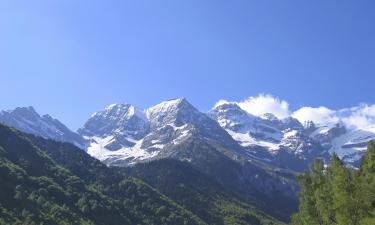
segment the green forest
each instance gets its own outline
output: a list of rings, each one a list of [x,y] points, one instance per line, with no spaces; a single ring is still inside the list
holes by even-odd
[[[301,185],[299,212],[292,216],[292,225],[371,225],[375,224],[375,141],[371,141],[368,146],[368,150],[362,161],[359,169],[347,168],[335,153],[332,157],[330,166],[325,167],[323,160],[316,160],[311,166],[310,172],[300,175],[298,179]]]
[[[185,163],[172,160],[161,160],[126,169],[109,168],[71,144],[53,141],[24,134],[14,129],[0,125],[0,224],[18,224],[22,225],[45,224],[160,224],[221,224],[225,225],[250,224],[284,224],[250,205],[225,192],[220,185]],[[292,225],[375,225],[375,141],[369,143],[368,150],[363,159],[359,169],[348,167],[334,154],[328,167],[318,158],[311,166],[310,171],[297,176],[301,186],[299,212],[292,216]]]
[[[265,225],[284,224],[264,214],[260,211],[221,192],[208,181],[202,186],[197,189],[187,181],[180,181],[177,189],[174,177],[162,183],[153,183],[145,174],[151,170],[159,171],[153,166],[131,172],[108,167],[71,144],[58,142],[24,134],[19,131],[0,124],[0,224],[8,225],[12,224],[23,225],[52,225],[59,224],[99,225],[124,224],[135,225],[142,224],[146,225],[159,224],[165,225],[212,224],[222,225],[253,224]],[[182,177],[191,169],[177,165],[162,169],[163,173],[172,174],[182,170]],[[191,201],[187,198],[180,197],[187,195],[191,197]]]

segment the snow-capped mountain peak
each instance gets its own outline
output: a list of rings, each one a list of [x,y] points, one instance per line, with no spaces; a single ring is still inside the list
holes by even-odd
[[[33,107],[20,107],[10,110],[0,112],[0,122],[17,128],[25,132],[60,141],[65,141],[73,143],[82,148],[88,149],[88,153],[110,165],[126,165],[135,163],[140,161],[180,155],[181,148],[185,148],[183,157],[190,159],[188,143],[205,143],[233,158],[239,157],[251,160],[256,160],[298,170],[307,167],[315,157],[322,157],[328,161],[330,154],[337,153],[344,161],[356,165],[364,153],[368,141],[375,139],[375,125],[356,127],[349,127],[340,120],[317,121],[309,121],[302,124],[294,117],[288,117],[278,118],[272,113],[259,114],[259,116],[251,114],[236,102],[219,101],[209,113],[203,113],[198,110],[183,97],[162,102],[145,110],[140,109],[130,104],[112,104],[93,114],[78,132],[79,134],[73,132],[60,122],[48,115],[40,116]]]
[[[80,133],[85,135],[91,142],[88,153],[95,157],[100,158],[110,165],[125,165],[148,159],[168,157],[171,155],[177,157],[180,153],[177,146],[189,141],[208,141],[212,144],[223,146],[219,149],[232,149],[233,152],[227,151],[228,155],[236,154],[240,147],[220,126],[217,122],[204,113],[200,112],[184,98],[178,98],[164,101],[146,110],[144,116],[140,116],[142,110],[138,110],[134,107],[130,105],[112,105],[97,113],[85,123],[84,128],[80,129]],[[184,153],[184,157],[188,157],[189,154]],[[134,135],[139,133],[139,137]]]
[[[147,117],[151,124],[151,128],[154,129],[160,127],[166,126],[167,125],[171,125],[180,126],[186,123],[198,122],[201,113],[192,105],[184,98],[176,98],[178,99],[173,99],[162,102],[152,107],[147,110]]]
[[[278,119],[274,114],[270,113],[266,113],[262,115],[259,117],[265,120],[274,121],[278,121]]]
[[[26,133],[32,134],[46,138],[53,139],[58,141],[69,142],[74,144],[81,148],[85,148],[85,142],[83,138],[79,135],[68,128],[58,120],[53,118],[48,114],[40,116],[33,107],[29,106],[30,107],[18,107],[12,110],[8,110],[0,112],[0,122],[5,124],[16,128]]]
[[[111,104],[100,111],[93,114],[89,120],[85,124],[83,128],[79,129],[79,133],[85,136],[94,137],[92,136],[101,137],[105,137],[111,135],[125,135],[133,139],[140,140],[148,131],[149,127],[149,123],[146,116],[144,111],[135,107],[135,106],[128,104]]]

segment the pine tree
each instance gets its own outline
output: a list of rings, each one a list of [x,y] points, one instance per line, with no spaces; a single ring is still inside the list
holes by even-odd
[[[332,202],[335,213],[335,217],[338,225],[356,225],[360,223],[360,214],[361,209],[359,208],[358,201],[354,198],[356,198],[356,186],[353,181],[353,177],[350,171],[345,167],[343,163],[335,153],[332,158],[332,163],[330,169],[332,175],[330,178],[332,188],[333,196]]]
[[[319,225],[320,223],[318,216],[318,213],[315,206],[316,203],[314,195],[313,183],[312,178],[308,173],[304,173],[298,177],[298,179],[301,185],[300,199],[300,203],[299,210],[298,214],[294,215],[292,219],[292,224],[299,225]]]
[[[356,177],[356,182],[358,191],[357,200],[361,204],[362,214],[363,219],[362,220],[362,224],[375,224],[375,218],[374,214],[375,204],[375,140],[369,143],[367,152],[361,163],[360,169]]]
[[[314,194],[315,200],[315,206],[318,213],[319,220],[320,224],[325,225],[332,225],[336,224],[335,215],[332,206],[332,193],[330,184],[328,178],[327,174],[324,167],[324,162],[321,160],[315,160],[311,167],[311,171],[313,179]]]

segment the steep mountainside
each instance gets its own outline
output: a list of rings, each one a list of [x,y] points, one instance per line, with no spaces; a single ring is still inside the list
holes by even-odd
[[[114,170],[110,169],[70,144],[49,141],[39,138],[32,138],[32,141],[21,133],[0,124],[0,224],[117,224],[207,224],[192,213],[179,206],[139,180],[125,177]]]
[[[345,127],[342,123],[330,124],[315,124],[311,121],[303,125],[297,120],[291,117],[284,119],[278,119],[270,113],[259,117],[249,114],[236,103],[226,102],[224,101],[214,107],[209,113],[212,118],[218,121],[221,126],[253,156],[264,162],[268,162],[274,165],[299,171],[307,169],[313,159],[318,157],[323,159],[328,162],[332,154],[336,153],[347,163],[357,166],[361,159],[366,149],[366,145],[370,140],[375,139],[375,132],[372,130],[364,130]]]
[[[85,123],[84,127],[78,130],[78,133],[85,137],[98,138],[98,139],[111,137],[117,141],[111,142],[106,148],[112,151],[118,150],[124,147],[130,147],[134,146],[136,142],[144,137],[149,131],[149,123],[144,112],[129,104],[113,104],[101,111],[93,114],[89,120]]]
[[[228,103],[230,102],[214,106],[216,107],[208,113],[214,119],[239,143],[245,148],[250,155],[266,163],[296,170],[304,170],[314,158],[324,156],[324,149],[318,141],[310,137],[305,131],[305,129],[299,121],[291,117],[286,119],[280,120],[271,114],[267,114],[261,117],[253,116],[242,109],[235,103]]]
[[[146,110],[142,110],[130,104],[113,104],[94,114],[77,133],[71,131],[57,120],[52,118],[48,115],[40,116],[32,107],[22,108],[0,112],[0,122],[17,128],[25,132],[60,141],[69,142],[88,151],[89,154],[104,162],[108,165],[117,166],[126,166],[141,162],[181,155],[176,147],[188,140],[204,139],[212,144],[216,144],[216,149],[227,149],[222,153],[235,160],[240,159],[255,160],[265,164],[299,171],[306,170],[314,158],[319,157],[329,162],[330,156],[335,152],[346,163],[358,167],[360,161],[365,152],[368,141],[375,139],[375,129],[372,124],[367,128],[346,127],[342,122],[334,123],[316,123],[309,121],[303,124],[291,117],[284,119],[279,119],[270,113],[259,116],[250,115],[236,103],[223,101],[216,105],[207,115],[198,111],[184,98],[165,101]],[[185,160],[191,160],[185,153]]]
[[[57,141],[70,142],[83,149],[86,147],[86,141],[78,134],[72,131],[59,121],[53,118],[48,114],[41,116],[36,112],[34,108],[30,106],[31,107],[20,107],[13,109],[15,110],[0,111],[0,123],[6,124],[10,126],[14,127],[24,132],[40,136],[45,138],[57,140]]]
[[[173,99],[159,104],[149,109],[145,112],[149,125],[149,132],[142,138],[134,141],[132,146],[127,146],[129,136],[123,132],[118,132],[106,137],[98,137],[100,130],[87,132],[95,135],[86,137],[92,142],[87,152],[110,166],[127,166],[159,159],[169,158],[187,162],[197,170],[214,180],[226,189],[238,195],[250,202],[266,204],[266,202],[271,203],[268,209],[272,208],[276,217],[286,219],[296,209],[297,201],[295,194],[297,188],[293,174],[286,171],[280,172],[278,168],[262,163],[252,156],[242,147],[214,120],[207,115],[198,111],[185,99]],[[107,116],[95,118],[96,124],[109,124],[108,120],[112,121],[112,117],[121,107],[117,105],[113,105],[93,116],[103,115]],[[125,110],[122,114],[136,115]],[[91,118],[85,127],[95,127],[90,125]],[[113,143],[118,143],[113,150]],[[127,105],[127,109],[132,107]]]
[[[87,138],[91,143],[87,150],[89,154],[112,166],[124,166],[131,165],[138,162],[170,157],[176,157],[182,154],[175,147],[191,139],[206,139],[221,147],[217,150],[224,148],[231,150],[222,152],[229,157],[233,158],[238,157],[245,153],[242,149],[217,123],[205,114],[200,112],[190,104],[187,100],[183,99],[175,99],[163,102],[149,109],[145,112],[138,110],[133,106],[129,105],[111,105],[104,110],[93,115],[79,132]],[[189,156],[185,154],[183,160],[189,160]]]
[[[267,224],[275,220],[270,218],[260,211],[253,205],[247,204],[242,201],[240,197],[227,190],[210,177],[195,169],[188,163],[170,159],[162,159],[143,164],[139,164],[133,167],[125,168],[126,172],[145,181],[159,191],[177,202],[197,215],[209,224],[224,224],[230,221],[234,224]]]
[[[292,212],[296,211],[298,186],[295,179],[295,172],[305,171],[314,158],[321,158],[328,164],[331,154],[336,153],[347,163],[358,167],[368,141],[375,138],[374,128],[358,129],[347,127],[341,123],[329,124],[316,124],[311,121],[303,124],[291,117],[283,119],[279,119],[270,113],[259,116],[250,115],[236,103],[224,102],[219,103],[207,114],[199,111],[184,98],[165,101],[146,110],[142,110],[129,104],[113,104],[94,114],[76,134],[57,121],[48,116],[39,116],[32,107],[0,112],[0,121],[29,133],[46,138],[72,143],[85,149],[87,153],[111,167],[129,167],[142,168],[137,165],[163,159],[177,160],[189,165],[192,169],[209,178],[221,187],[223,191],[235,199],[240,196],[241,200],[277,218],[287,221]],[[175,198],[173,194],[159,190],[182,204],[181,199]],[[161,184],[150,181],[155,188],[168,183]],[[74,148],[80,154],[87,154],[83,151]],[[67,157],[63,163],[71,165]],[[212,212],[205,212],[208,218]],[[74,171],[79,171],[77,164]],[[114,171],[121,169],[115,168],[109,170]],[[155,169],[155,176],[160,176]],[[168,167],[167,164],[159,164]],[[83,179],[83,173],[79,177]]]
[[[174,161],[158,167],[157,164],[143,164],[144,170],[121,171],[117,168],[108,168],[97,160],[92,158],[72,144],[53,141],[30,135],[26,136],[16,130],[0,125],[0,180],[3,185],[0,186],[0,224],[105,224],[241,224],[282,224],[275,219],[266,215],[256,208],[233,198],[222,192],[215,182],[187,165]],[[165,184],[169,189],[176,188],[173,195],[167,191],[163,193],[171,197],[179,204],[170,200],[141,181],[128,175],[138,175],[161,191],[165,190],[148,178],[147,171],[151,171],[155,175],[162,176],[160,184]],[[203,210],[190,210],[192,205],[178,198],[174,198],[177,194],[187,200],[191,197],[200,199],[198,195],[202,196],[201,201],[194,204]],[[195,178],[201,180],[203,185],[195,189],[188,185],[197,184]],[[205,204],[214,204],[215,208],[204,208]],[[186,195],[186,191],[191,190],[193,195]],[[181,182],[177,185],[169,182]],[[181,186],[187,184],[186,189]]]

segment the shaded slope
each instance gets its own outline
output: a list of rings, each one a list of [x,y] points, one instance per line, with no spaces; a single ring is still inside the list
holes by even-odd
[[[170,159],[163,159],[148,163],[136,165],[135,167],[123,169],[128,173],[143,180],[161,192],[177,202],[197,215],[209,224],[280,224],[277,220],[264,214],[258,209],[248,204],[241,202],[230,194],[217,182],[208,176],[193,168],[190,164],[176,160]]]
[[[98,161],[88,156],[82,151],[72,145],[36,138],[32,138],[36,145],[20,132],[2,125],[0,127],[0,224],[107,224],[205,224],[189,211],[182,208],[157,192],[139,180],[131,178],[126,178],[108,169]]]

